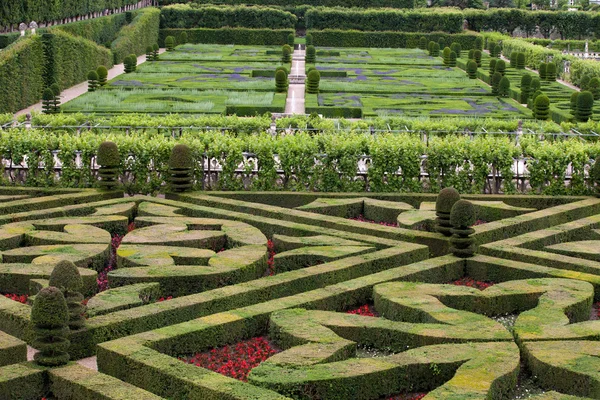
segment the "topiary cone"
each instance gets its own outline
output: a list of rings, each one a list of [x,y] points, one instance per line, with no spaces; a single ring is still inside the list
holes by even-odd
[[[452,226],[450,222],[450,215],[453,205],[460,199],[460,195],[457,190],[452,187],[441,189],[436,201],[436,230],[446,236],[450,236]]]
[[[191,151],[188,146],[181,144],[177,144],[173,149],[169,161],[169,170],[170,178],[169,178],[171,189],[176,192],[182,192],[191,189],[193,186],[193,169],[194,163]]]
[[[458,200],[453,206],[450,215],[450,222],[452,226],[451,232],[452,236],[450,239],[451,246],[450,251],[456,256],[462,258],[472,257],[475,253],[474,242],[473,238],[469,236],[476,232],[471,227],[476,221],[476,215],[475,208],[472,203],[466,200]]]
[[[115,188],[118,184],[118,179],[120,163],[120,154],[117,146],[114,142],[106,141],[101,143],[98,149],[96,162],[100,166],[98,174],[101,179],[99,182],[100,187],[110,190]]]
[[[35,337],[32,343],[33,347],[40,351],[34,355],[34,359],[39,365],[52,367],[66,364],[71,356],[67,353],[70,343],[68,339],[69,329],[67,324],[68,320],[68,308],[64,297],[61,291],[55,287],[48,287],[42,289],[36,296],[32,307],[31,316],[31,321]]]
[[[49,281],[49,285],[58,288],[64,295],[67,305],[69,313],[69,321],[68,325],[71,330],[77,330],[85,327],[85,318],[86,306],[82,304],[84,297],[81,293],[83,282],[78,269],[72,261],[64,260],[57,263],[50,276]]]

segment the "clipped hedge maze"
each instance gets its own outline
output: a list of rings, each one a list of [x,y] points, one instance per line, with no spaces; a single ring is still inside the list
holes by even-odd
[[[542,400],[600,398],[600,323],[597,319],[600,282],[598,243],[600,239],[600,199],[580,197],[502,196],[462,196],[474,204],[479,220],[473,235],[478,254],[466,260],[450,255],[448,238],[434,231],[436,196],[427,194],[229,193],[187,193],[158,198],[142,196],[124,198],[120,192],[98,192],[93,190],[39,191],[0,187],[0,293],[27,300],[20,302],[0,295],[0,399],[37,399],[51,395],[58,399],[380,399],[413,394],[428,399],[511,399],[518,395],[525,380],[536,387],[528,398]],[[82,276],[87,304],[85,328],[69,332],[71,361],[96,355],[98,372],[74,362],[50,369],[27,360],[27,348],[35,334],[30,324],[31,305],[59,260],[73,261]],[[215,366],[183,362],[194,355],[217,352],[234,355],[241,342],[260,337],[247,343],[270,343],[274,350],[239,380]],[[485,290],[451,284],[466,277],[487,282]],[[346,312],[365,305],[374,310],[375,316]]]

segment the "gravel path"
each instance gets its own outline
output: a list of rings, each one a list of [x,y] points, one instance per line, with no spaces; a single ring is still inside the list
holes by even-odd
[[[305,114],[305,84],[290,84],[289,87],[285,110],[285,114]],[[290,75],[305,76],[305,50],[295,50],[293,54],[291,70]]]

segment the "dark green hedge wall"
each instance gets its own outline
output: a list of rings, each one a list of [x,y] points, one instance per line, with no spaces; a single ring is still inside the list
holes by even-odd
[[[117,37],[112,44],[111,47],[114,57],[114,64],[121,63],[125,57],[131,54],[141,55],[145,53],[147,47],[157,43],[158,39],[158,33],[160,21],[160,10],[156,8],[146,8],[136,12],[132,23],[122,28]]]
[[[11,113],[24,108],[39,101],[41,97],[44,84],[42,75],[44,70],[44,54],[42,42],[40,36],[34,36],[21,39],[11,45],[0,53],[0,87],[2,91],[2,95],[0,95],[0,113],[10,112]]]
[[[213,29],[225,27],[264,28],[277,29],[294,28],[297,22],[297,17],[291,13],[280,9],[265,7],[231,6],[233,7],[223,6],[218,7],[210,5],[204,6],[189,5],[177,4],[179,5],[168,6],[161,9],[161,28],[213,28]]]
[[[188,37],[188,43],[203,43],[226,44],[251,45],[282,45],[287,43],[287,36],[291,33],[295,33],[293,29],[278,29],[280,30],[264,29],[230,28],[215,29],[197,28],[195,29],[160,29],[160,35],[159,44],[164,47],[164,41],[167,36],[173,36],[178,37],[182,32],[186,32]]]
[[[20,33],[11,33],[9,34],[4,34],[0,35],[0,49],[2,49],[6,47],[17,40],[20,37]]]
[[[121,13],[99,18],[82,21],[56,26],[56,29],[62,30],[75,36],[79,36],[92,41],[100,45],[110,45],[116,38],[122,27],[126,25],[126,17],[125,13]]]
[[[306,5],[311,6],[340,7],[375,8],[379,7],[394,8],[415,8],[415,0],[253,0],[252,5],[268,5],[291,6],[301,6]],[[244,4],[249,3],[245,0],[219,0],[197,1],[173,0],[160,0],[161,5],[166,5],[180,3],[196,3],[203,4],[208,3],[231,4]]]
[[[373,9],[363,10],[359,9],[327,8],[320,7],[307,10],[305,16],[307,29],[314,29],[318,30],[327,29],[357,30],[364,31],[392,31],[415,32],[426,32],[439,31],[453,33],[460,33],[463,29],[463,14],[459,11],[444,11],[434,12],[428,11],[381,9]]]
[[[458,42],[464,51],[473,48],[476,38],[480,35],[474,34],[451,34],[440,32],[429,33],[381,32],[341,31],[343,30],[333,30],[309,31],[313,36],[313,40],[316,46],[343,47],[369,47],[392,48],[396,47],[407,48],[417,48],[420,37],[424,36],[429,41],[437,42],[440,38],[444,38],[446,43]]]

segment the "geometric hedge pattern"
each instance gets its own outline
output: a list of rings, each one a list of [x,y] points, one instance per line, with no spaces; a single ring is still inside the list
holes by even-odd
[[[600,321],[589,318],[594,303],[600,301],[600,199],[585,197],[507,196],[462,196],[473,202],[480,220],[473,233],[478,254],[465,260],[451,255],[448,238],[433,231],[435,195],[424,194],[353,194],[254,192],[195,192],[158,198],[92,190],[0,188],[0,292],[30,297],[27,305],[0,295],[0,399],[40,399],[50,392],[59,399],[381,399],[403,393],[426,393],[423,399],[510,399],[521,376],[530,374],[541,389],[533,398],[541,400],[600,398]],[[26,343],[32,343],[31,300],[46,285],[55,264],[61,260],[73,261],[81,273],[88,308],[85,328],[69,333],[71,360],[97,355],[98,372],[74,363],[48,369],[27,361]],[[204,367],[182,362],[183,357],[258,337],[267,337],[278,349],[242,379],[234,379]],[[466,277],[495,283],[483,290],[448,283]],[[367,304],[378,314],[374,317],[345,312]],[[376,356],[363,350],[377,350]]]

